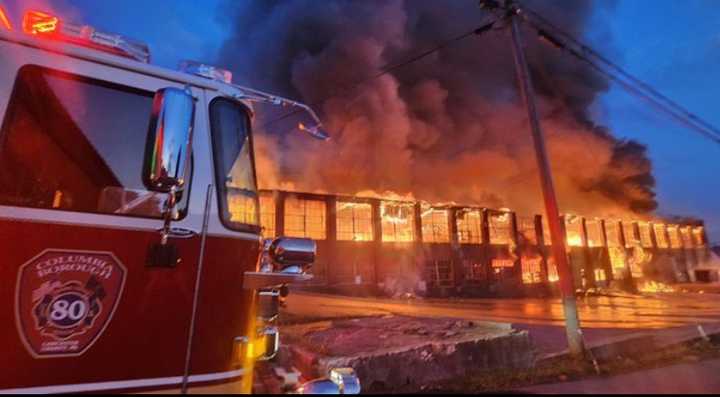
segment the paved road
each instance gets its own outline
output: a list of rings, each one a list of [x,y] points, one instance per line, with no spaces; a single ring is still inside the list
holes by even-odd
[[[696,363],[686,363],[605,378],[596,378],[578,381],[536,386],[520,390],[525,393],[552,394],[568,394],[573,393],[592,394],[695,394],[720,393],[720,358]]]
[[[294,291],[289,296],[287,311],[293,314],[307,316],[332,317],[394,314],[453,317],[482,321],[493,321],[545,326],[563,326],[562,306],[559,299],[457,299],[403,300],[345,297]],[[582,325],[587,328],[640,329],[653,329],[675,327],[706,323],[720,322],[720,295],[671,293],[640,296],[610,297],[587,297],[577,301]]]
[[[501,299],[405,300],[353,298],[293,291],[289,297],[287,311],[293,315],[327,318],[396,314],[401,315],[462,318],[470,320],[511,323],[515,329],[528,330],[536,350],[541,355],[562,352],[567,347],[561,302],[556,299]],[[588,297],[578,301],[578,305],[585,342],[590,346],[600,345],[617,338],[622,338],[632,334],[653,334],[661,345],[672,344],[700,336],[697,324],[702,324],[704,333],[720,333],[720,295],[674,293],[642,296],[610,297]]]

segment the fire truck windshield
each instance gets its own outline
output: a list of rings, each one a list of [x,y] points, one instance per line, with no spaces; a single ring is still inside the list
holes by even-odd
[[[250,121],[247,109],[242,105],[235,101],[223,98],[217,98],[210,104],[210,113],[215,164],[216,177],[222,220],[226,227],[241,231],[259,232],[259,206],[252,150],[252,141],[250,131]]]
[[[73,75],[36,66],[28,65],[19,69],[0,133],[0,205],[5,205],[97,213],[153,217],[160,217],[166,196],[146,190],[141,180],[143,153],[139,148],[144,147],[154,93],[112,83]],[[184,197],[179,206],[183,214],[187,201]]]

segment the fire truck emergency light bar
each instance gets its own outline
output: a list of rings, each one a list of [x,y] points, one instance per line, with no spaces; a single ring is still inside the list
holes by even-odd
[[[27,34],[50,38],[95,49],[136,60],[148,64],[150,60],[150,51],[146,44],[115,34],[98,31],[90,26],[73,24],[61,20],[56,16],[37,11],[27,11],[24,16],[22,26],[23,31]],[[0,24],[2,24],[3,13],[0,8]]]
[[[323,140],[327,140],[331,137],[323,128],[321,121],[317,114],[308,105],[285,98],[277,96],[260,91],[234,84],[232,84],[232,73],[227,70],[193,61],[182,61],[179,67],[181,71],[228,84],[240,91],[240,94],[235,95],[236,99],[270,104],[280,106],[298,107],[308,113],[314,121],[314,125],[308,126],[299,122],[297,128],[317,139]]]

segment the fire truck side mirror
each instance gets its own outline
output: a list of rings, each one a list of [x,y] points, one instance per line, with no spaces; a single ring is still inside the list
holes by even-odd
[[[180,194],[183,190],[188,176],[191,151],[193,118],[195,106],[193,97],[190,91],[171,87],[158,90],[154,97],[151,117],[146,144],[142,180],[149,191]]]
[[[313,240],[305,238],[290,238],[282,237],[274,240],[270,245],[268,249],[268,253],[274,262],[282,266],[284,271],[289,272],[294,268],[297,268],[298,272],[302,272],[314,262],[316,253],[316,244]]]

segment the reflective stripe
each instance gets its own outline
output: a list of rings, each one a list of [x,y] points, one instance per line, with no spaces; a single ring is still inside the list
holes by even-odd
[[[182,376],[171,377],[144,379],[90,383],[63,385],[10,389],[0,389],[0,394],[42,394],[65,393],[73,393],[119,389],[125,389],[146,388],[160,386],[178,386],[182,381]],[[243,375],[243,369],[233,371],[194,375],[189,376],[189,382],[194,383],[205,382],[228,379],[239,377]]]
[[[159,232],[163,222],[159,219],[136,217],[129,217],[107,214],[96,214],[80,212],[73,212],[58,210],[29,208],[5,206],[0,205],[0,220],[7,220],[25,222],[44,223],[64,225],[94,227],[119,230]],[[211,218],[208,235],[212,237],[219,237],[253,241],[259,241],[260,235],[255,233],[232,231],[223,227],[217,218],[214,223]],[[178,222],[173,222],[173,226],[197,230],[202,222],[202,217],[190,213],[186,218]]]
[[[153,231],[162,227],[163,221],[159,219],[136,217],[108,214],[97,214],[82,212],[77,212],[49,209],[30,208],[6,206],[0,206],[0,219],[31,222],[97,227],[145,231]],[[183,222],[178,222],[174,224],[179,226]]]

